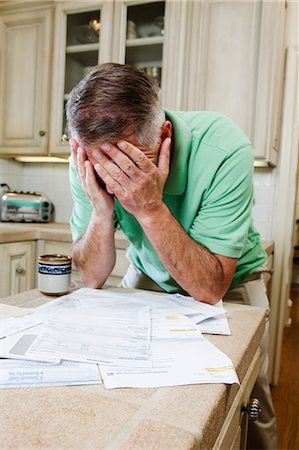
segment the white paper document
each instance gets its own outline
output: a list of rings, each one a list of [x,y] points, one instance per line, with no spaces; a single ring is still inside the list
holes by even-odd
[[[0,319],[6,318],[9,317],[14,317],[23,316],[31,312],[32,310],[32,308],[23,308],[6,304],[2,303],[0,303]]]
[[[47,363],[23,361],[23,360],[0,359],[0,388],[6,388],[17,387],[50,386],[88,384],[98,384],[102,383],[98,365],[64,361],[56,365]]]
[[[41,324],[31,328],[28,330],[26,329],[8,336],[0,340],[0,357],[3,358],[19,359],[24,360],[35,361],[48,362],[58,364],[61,359],[54,355],[45,353],[41,355],[36,355],[32,356],[25,354],[28,352],[39,335],[43,330],[45,324]]]
[[[231,384],[239,382],[231,360],[223,353],[205,339],[198,340],[169,342],[169,340],[161,341],[153,341],[151,347],[151,352],[153,364],[152,368],[135,368],[116,367],[100,365],[101,374],[106,388],[130,387],[137,387],[142,388],[208,383],[224,383]]]
[[[0,339],[18,332],[38,325],[47,321],[47,315],[35,314],[27,314],[22,317],[6,317],[1,320],[0,331]]]
[[[112,291],[83,288],[34,309],[23,317],[7,318],[1,321],[0,357],[10,359],[2,360],[0,387],[25,386],[33,386],[43,384],[80,384],[98,382],[98,365],[106,388],[127,387],[153,387],[203,383],[238,383],[238,379],[230,359],[203,337],[202,333],[231,334],[222,301],[214,306],[199,302],[189,297],[178,295],[160,294],[142,291]]]
[[[149,363],[150,325],[150,310],[142,305],[134,310],[103,308],[96,314],[91,311],[87,312],[83,310],[68,312],[62,309],[50,316],[49,320],[45,325],[40,334],[31,347],[26,351],[25,356],[33,358],[37,356],[41,359],[50,355],[54,358],[76,361],[97,363],[102,362],[113,364],[135,365],[136,361],[148,367]]]
[[[197,324],[198,329],[203,333],[208,334],[231,335],[231,332],[227,318],[225,314],[222,314],[215,317],[212,317],[204,320],[198,323]]]

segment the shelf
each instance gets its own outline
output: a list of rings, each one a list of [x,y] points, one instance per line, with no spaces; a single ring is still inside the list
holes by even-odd
[[[139,38],[130,39],[126,40],[126,46],[129,47],[134,47],[147,46],[160,44],[162,45],[164,41],[164,36],[155,36],[151,37]]]
[[[89,44],[83,44],[67,46],[66,49],[66,53],[81,53],[94,51],[98,51],[99,49],[99,43],[93,43]]]

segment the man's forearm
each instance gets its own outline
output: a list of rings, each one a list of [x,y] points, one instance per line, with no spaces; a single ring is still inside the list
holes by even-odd
[[[213,254],[203,246],[192,240],[172,215],[164,204],[162,209],[157,216],[139,217],[138,219],[143,229],[167,270],[180,286],[193,297],[198,300],[203,300],[210,303],[214,303],[222,297],[228,288],[234,271],[231,272],[231,277],[224,276],[223,266],[217,256]]]
[[[113,221],[104,220],[99,220],[94,213],[84,234],[79,240],[74,243],[72,253],[73,261],[80,273],[81,279],[86,286],[94,288],[100,288],[105,282],[112,271],[115,264],[116,257],[114,237]]]

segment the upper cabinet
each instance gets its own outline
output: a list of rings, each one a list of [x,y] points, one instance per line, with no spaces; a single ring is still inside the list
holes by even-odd
[[[54,38],[53,77],[51,112],[51,130],[49,150],[51,154],[64,155],[69,153],[69,145],[63,140],[66,132],[66,120],[65,109],[69,94],[73,87],[99,63],[111,60],[111,44],[113,13],[113,2],[107,0],[100,3],[76,2],[59,2],[56,7],[55,14],[56,31]]]
[[[280,108],[282,93],[284,54],[285,1],[270,2],[258,0],[250,2],[246,1],[225,1],[211,0],[202,2],[188,2],[189,10],[187,14],[190,41],[187,45],[185,68],[181,76],[184,80],[183,87],[179,92],[181,107],[185,109],[198,109],[218,111],[231,117],[247,135],[253,143],[256,160],[261,160],[271,165],[276,165],[279,142]]]
[[[163,106],[173,109],[194,110],[213,110],[227,115],[235,121],[251,140],[254,146],[256,159],[271,165],[276,165],[279,143],[280,115],[283,77],[285,4],[283,0],[272,2],[259,0],[252,2],[240,0],[165,0],[106,0],[89,2],[48,0],[43,2],[36,1],[35,5],[52,5],[54,13],[54,27],[51,28],[51,9],[38,9],[29,2],[26,13],[3,9],[1,21],[1,91],[0,106],[2,114],[0,154],[41,154],[68,155],[70,146],[61,139],[66,130],[65,107],[70,91],[96,64],[111,61],[133,65],[156,79],[160,86]]]
[[[113,39],[114,44],[113,51],[113,59],[117,61],[131,65],[143,71],[147,74],[155,78],[160,86],[162,80],[163,58],[164,31],[165,13],[165,1],[142,1],[117,1],[115,4],[115,18],[116,24]]]
[[[51,55],[52,9],[34,9],[29,12],[20,11],[3,14],[0,18],[0,106],[0,153],[5,155],[14,154],[22,155],[47,154],[48,150],[49,124],[49,104]]]

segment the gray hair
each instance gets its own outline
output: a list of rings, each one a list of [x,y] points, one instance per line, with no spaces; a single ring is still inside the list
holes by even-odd
[[[155,146],[159,139],[162,125],[165,120],[165,114],[160,104],[159,93],[159,87],[155,80],[139,70],[131,66],[113,63],[106,63],[95,67],[71,92],[66,107],[68,134],[76,139],[81,145],[92,147],[102,142],[112,142],[126,138],[135,132],[138,143],[151,147]]]

